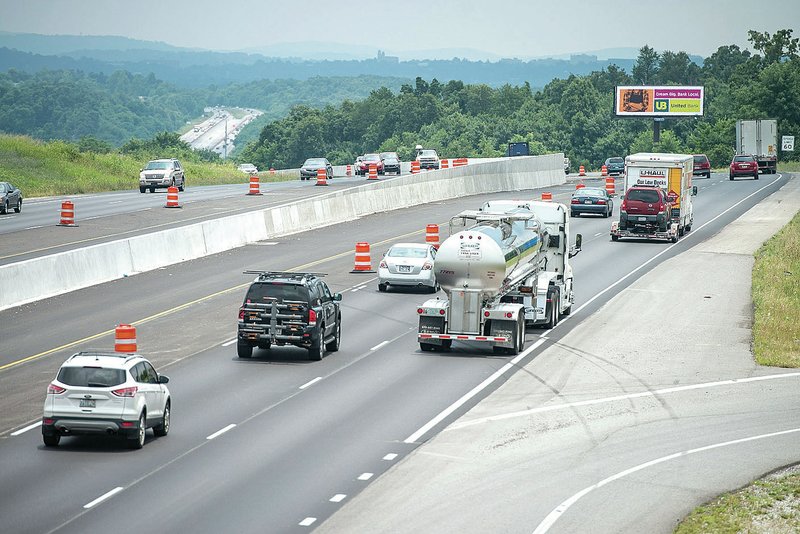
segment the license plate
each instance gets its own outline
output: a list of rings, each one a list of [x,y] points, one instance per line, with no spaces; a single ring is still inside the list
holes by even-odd
[[[411,266],[405,265],[402,265],[398,266],[398,271],[401,272],[411,272],[412,268]]]
[[[648,219],[645,217],[639,217],[638,220],[641,221],[645,221]]]
[[[592,200],[585,200],[584,203],[587,204],[592,204]]]
[[[80,407],[84,408],[95,408],[96,406],[96,400],[94,399],[80,399],[80,404],[79,402]]]

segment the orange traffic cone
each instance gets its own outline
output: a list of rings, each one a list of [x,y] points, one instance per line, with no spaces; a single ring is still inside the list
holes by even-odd
[[[411,163],[411,174],[419,174],[420,172],[420,165],[419,161],[415,160],[414,159]]]
[[[548,202],[552,201],[552,193],[550,192],[543,192],[541,195],[541,200],[544,201],[548,201]]]
[[[167,208],[180,208],[178,197],[178,188],[174,186],[170,186],[167,191],[167,198],[165,206]]]
[[[378,180],[377,166],[373,164],[370,164],[369,167],[368,176],[367,180]]]
[[[327,169],[323,168],[319,168],[321,169],[317,169],[317,181],[315,185],[320,186],[326,186],[328,185],[327,180]]]
[[[439,237],[439,228],[438,224],[428,224],[426,227],[426,243],[432,245],[433,245],[437,250],[440,244]]]
[[[583,165],[580,165],[579,170],[579,176],[586,176],[586,174],[585,169]]]
[[[136,328],[128,324],[120,324],[115,329],[115,352],[129,353],[133,353],[137,351]]]
[[[607,167],[604,163],[601,168],[601,176],[604,176],[602,177],[608,176],[608,172]]]
[[[76,227],[74,216],[74,203],[68,200],[64,200],[66,201],[62,201],[59,226]]]
[[[605,188],[608,194],[613,196],[614,194],[615,196],[615,182],[614,178],[610,177],[609,177],[605,179]]]
[[[249,182],[249,190],[248,195],[261,195],[260,190],[259,176],[255,174],[251,174]]]
[[[355,250],[355,259],[354,268],[350,273],[373,273],[376,272],[372,269],[370,251],[370,244],[367,242],[357,242]]]

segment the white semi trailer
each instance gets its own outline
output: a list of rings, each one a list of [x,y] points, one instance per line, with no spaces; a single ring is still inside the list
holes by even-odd
[[[525,305],[521,302],[508,302],[506,297],[525,291],[531,295],[537,286],[537,278],[546,257],[543,248],[547,235],[543,225],[533,212],[523,209],[515,209],[505,213],[492,213],[480,211],[463,211],[450,220],[450,236],[440,245],[434,264],[436,278],[448,298],[430,298],[418,308],[419,322],[418,338],[421,350],[425,351],[449,348],[454,340],[487,343],[497,353],[519,353],[525,346]]]

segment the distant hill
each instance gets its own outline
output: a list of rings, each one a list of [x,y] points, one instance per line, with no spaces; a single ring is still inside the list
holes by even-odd
[[[75,69],[87,72],[110,74],[118,70],[125,70],[134,74],[147,75],[151,73],[157,78],[181,87],[195,88],[263,80],[291,79],[304,80],[316,76],[328,77],[379,76],[413,79],[419,76],[428,80],[435,78],[442,82],[460,80],[466,83],[483,83],[493,86],[506,84],[519,85],[529,82],[532,87],[542,87],[555,78],[566,78],[573,74],[582,75],[601,70],[613,63],[630,73],[634,63],[634,58],[600,59],[593,55],[574,55],[566,59],[502,59],[495,61],[475,61],[463,58],[402,60],[397,56],[380,52],[367,59],[315,60],[278,58],[243,52],[219,52],[172,47],[163,43],[154,43],[119,37],[108,37],[18,34],[0,33],[0,71],[15,70],[32,73],[45,69]],[[480,53],[474,50],[454,49],[449,51],[455,54],[461,52]]]

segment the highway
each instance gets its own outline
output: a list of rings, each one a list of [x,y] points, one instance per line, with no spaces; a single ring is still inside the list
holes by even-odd
[[[245,247],[0,312],[0,414],[0,514],[9,532],[75,532],[191,529],[195,532],[307,532],[332,517],[345,504],[515,374],[508,371],[430,428],[428,423],[512,360],[460,344],[447,353],[421,353],[416,342],[416,306],[428,296],[417,293],[378,293],[373,275],[351,274],[355,240],[373,244],[373,263],[394,241],[422,239],[426,223],[443,223],[461,209],[473,209],[489,198],[537,197],[540,190],[457,199],[371,216],[352,222]],[[46,386],[63,360],[77,350],[112,347],[114,324],[136,323],[140,351],[169,377],[174,402],[171,434],[158,440],[151,435],[141,451],[127,451],[114,440],[63,439],[58,449],[44,449],[37,424]],[[709,238],[788,181],[783,175],[731,182],[717,173],[709,180],[697,180],[694,229],[676,244],[609,241],[610,218],[573,218],[571,230],[584,235],[583,252],[574,258],[577,312],[554,331],[530,330],[527,337],[531,350],[513,365],[517,370],[589,320],[613,297],[663,262]],[[303,350],[288,347],[256,352],[253,361],[239,361],[234,354],[235,316],[250,278],[241,274],[244,269],[323,270],[332,289],[343,293],[343,348],[320,362],[308,362]],[[570,449],[570,433],[564,434],[559,449],[548,449],[549,471],[532,473],[530,486],[519,489],[528,506],[483,523],[472,523],[476,531],[532,531],[558,501],[552,488],[582,488],[590,477],[570,469],[577,457],[595,453],[599,460],[627,466],[617,449],[603,449],[616,436]],[[705,425],[693,415],[701,404],[694,400],[672,414],[672,420],[687,418],[695,423],[672,433],[668,418],[648,437],[670,454],[677,442],[686,450],[698,433],[726,438],[725,422]],[[601,396],[609,378],[603,367],[567,361],[566,367],[553,361],[542,367],[541,383],[554,385],[579,372],[583,396]],[[747,405],[745,397],[729,401],[730,410],[748,409],[755,431],[770,426],[767,415],[784,410],[789,393],[774,384],[765,395],[763,388],[742,390],[759,401]],[[643,500],[613,509],[634,523],[655,505]],[[687,380],[678,361],[660,361],[654,372]],[[565,202],[575,185],[553,188],[555,200]],[[619,344],[618,330],[593,332]],[[445,531],[428,522],[415,531]],[[530,398],[533,408],[549,399],[544,395]],[[728,461],[751,457],[741,448]],[[780,450],[770,449],[770,461],[781,461]],[[644,309],[659,321],[658,311]]]
[[[166,209],[166,190],[142,194],[135,190],[57,197],[25,199],[23,212],[0,215],[0,264],[22,260],[84,246],[196,222],[273,206],[367,183],[365,177],[354,176],[350,177],[335,177],[327,187],[317,187],[314,182],[297,180],[278,182],[267,182],[260,184],[261,196],[248,196],[249,183],[212,186],[192,187],[188,176],[186,190],[178,194],[182,209]],[[61,202],[68,199],[74,203],[76,227],[59,227]]]

